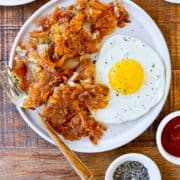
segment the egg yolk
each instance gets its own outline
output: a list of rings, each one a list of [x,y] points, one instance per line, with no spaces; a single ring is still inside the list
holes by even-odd
[[[109,82],[113,89],[119,93],[126,95],[135,93],[141,86],[143,84],[144,80],[144,70],[140,63],[138,61],[131,59],[127,59],[129,60],[123,60],[119,62],[118,62],[112,66],[109,72]]]

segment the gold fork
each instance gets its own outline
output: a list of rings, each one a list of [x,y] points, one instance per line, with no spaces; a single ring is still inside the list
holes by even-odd
[[[35,111],[40,121],[40,122],[46,130],[48,134],[54,141],[59,149],[76,172],[79,176],[80,178],[84,180],[88,180],[93,179],[93,175],[82,161],[78,158],[76,154],[71,151],[69,147],[65,144],[48,122],[49,121],[44,120],[37,111]],[[18,84],[12,80],[11,72],[9,68],[7,66],[2,69],[4,70],[0,70],[0,83],[4,90],[7,94],[11,100],[15,105],[16,106],[21,106],[21,105],[23,101],[27,96],[18,86]]]

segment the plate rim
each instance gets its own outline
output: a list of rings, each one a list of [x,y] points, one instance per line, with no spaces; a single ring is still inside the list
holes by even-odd
[[[159,28],[155,22],[147,12],[138,5],[135,3],[129,0],[123,0],[127,3],[133,6],[144,14],[149,20],[153,26],[154,29],[158,32],[159,36],[163,41],[161,42],[166,50],[169,67],[169,77],[165,76],[168,80],[166,84],[167,92],[164,96],[164,98],[161,103],[160,110],[157,111],[159,111],[150,122],[145,125],[147,126],[143,126],[143,130],[139,131],[135,130],[137,131],[127,140],[127,139],[120,143],[122,144],[116,144],[111,147],[107,146],[109,147],[99,150],[95,149],[90,150],[77,148],[72,148],[73,151],[85,153],[93,153],[109,151],[117,148],[129,143],[131,141],[135,139],[145,131],[156,119],[159,114],[162,110],[167,99],[169,93],[171,78],[171,72],[172,74],[171,67],[171,63],[169,50],[167,44],[163,35]],[[15,48],[16,48],[19,41],[24,32],[24,29],[30,25],[32,21],[38,17],[45,9],[57,2],[61,3],[61,0],[53,0],[48,2],[41,7],[33,13],[30,17],[24,24],[19,31],[13,43],[13,45],[11,49],[9,64],[10,68],[12,66],[14,54],[15,54]],[[45,134],[33,123],[27,118],[25,113],[23,112],[22,108],[16,106],[22,118],[28,125],[34,131],[40,136],[47,141],[52,144],[55,145],[55,143],[50,137]]]
[[[15,6],[27,4],[36,0],[24,0],[21,2],[22,1],[18,2],[16,0],[16,3],[8,3],[10,2],[6,0],[5,2],[5,0],[1,0],[0,5],[1,6]]]

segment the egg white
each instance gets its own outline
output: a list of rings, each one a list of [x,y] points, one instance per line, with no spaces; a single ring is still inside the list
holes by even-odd
[[[115,35],[106,41],[100,51],[99,57],[96,63],[96,82],[106,84],[110,90],[110,99],[108,105],[103,109],[98,110],[94,112],[94,115],[97,120],[107,123],[120,123],[132,120],[135,120],[144,115],[159,102],[162,98],[164,94],[165,84],[165,68],[163,62],[156,52],[149,46],[143,42],[135,38],[124,35]],[[110,68],[117,62],[124,59],[134,59],[140,63],[144,70],[145,78],[144,82],[138,91],[132,94],[126,95],[120,94],[113,90],[109,82],[108,76]]]

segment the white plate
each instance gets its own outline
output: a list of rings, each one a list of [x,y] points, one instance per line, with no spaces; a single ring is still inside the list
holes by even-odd
[[[0,5],[5,6],[14,6],[26,4],[32,2],[36,0],[0,0]]]
[[[130,0],[123,0],[122,2],[127,9],[130,15],[131,22],[126,27],[122,29],[117,30],[112,34],[126,34],[140,39],[144,41],[157,51],[157,52],[162,58],[164,62],[166,69],[166,84],[165,93],[163,98],[160,103],[156,106],[147,114],[143,117],[135,121],[122,124],[118,125],[107,125],[108,129],[107,130],[102,138],[96,146],[91,143],[88,138],[83,138],[77,141],[65,141],[71,149],[78,152],[89,152],[87,153],[100,152],[110,150],[121,146],[128,143],[134,139],[146,130],[152,123],[156,118],[160,112],[164,104],[168,94],[170,84],[171,72],[171,67],[169,54],[167,46],[165,41],[160,31],[157,26],[153,21],[143,10]],[[47,13],[54,7],[58,5],[64,7],[72,4],[75,0],[59,0],[55,1],[51,1],[42,7],[31,16],[24,25],[21,29],[16,38],[12,48],[11,53],[9,65],[12,66],[15,49],[20,39],[25,38],[28,32],[34,28],[32,22],[40,16]],[[31,110],[25,111],[18,107],[19,112],[27,124],[36,132],[42,137],[50,143],[54,144],[53,140],[49,136],[40,124],[38,119],[36,118]],[[103,1],[107,3],[107,0]]]

